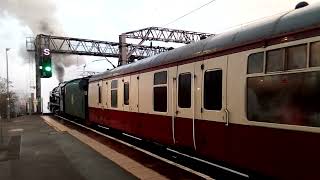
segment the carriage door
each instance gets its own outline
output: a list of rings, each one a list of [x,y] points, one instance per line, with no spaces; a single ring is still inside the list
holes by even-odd
[[[175,142],[178,146],[194,148],[194,122],[195,118],[194,105],[195,100],[194,87],[194,63],[191,64],[187,64],[178,66],[177,74],[176,78],[177,84],[176,110],[176,117],[174,122]]]
[[[139,108],[139,75],[137,74],[138,75],[134,75],[130,76],[130,84],[129,86],[130,90],[129,99],[130,107],[130,111],[134,112],[138,112]]]
[[[97,107],[102,109],[103,107],[102,97],[103,98],[102,96],[103,92],[103,83],[101,79],[99,82],[98,80],[97,87],[97,96],[98,94],[97,101]]]
[[[201,109],[202,119],[212,121],[223,122],[228,124],[228,112],[226,108],[226,89],[227,61],[227,57],[219,57],[216,58],[205,60],[201,68],[202,70],[202,105]]]
[[[129,101],[130,103],[129,99],[131,98],[130,95],[130,76],[126,76],[128,77],[124,77],[122,81],[123,81],[122,86],[123,84],[122,90],[123,88],[122,94],[123,92],[123,110],[126,111],[130,111],[130,106]]]

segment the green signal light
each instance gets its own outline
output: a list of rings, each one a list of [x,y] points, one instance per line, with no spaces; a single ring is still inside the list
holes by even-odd
[[[48,66],[44,68],[46,69],[45,70],[49,72],[50,70],[51,72],[52,68]]]

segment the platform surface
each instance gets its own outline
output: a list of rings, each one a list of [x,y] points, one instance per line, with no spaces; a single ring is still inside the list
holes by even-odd
[[[112,161],[106,158],[82,142],[65,132],[58,131],[46,124],[40,116],[26,116],[13,119],[9,122],[1,121],[3,127],[2,132],[2,139],[0,136],[0,180],[19,180],[23,179],[42,180],[68,180],[75,179],[79,180],[118,179],[137,179],[136,177],[116,164]]]

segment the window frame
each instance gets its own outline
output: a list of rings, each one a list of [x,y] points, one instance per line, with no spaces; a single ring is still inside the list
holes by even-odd
[[[270,48],[262,48],[256,49],[253,51],[247,54],[246,59],[246,69],[245,74],[246,72],[246,77],[259,76],[259,75],[276,74],[281,73],[295,71],[293,72],[299,71],[303,71],[309,68],[315,68],[320,67],[320,66],[313,66],[315,67],[310,66],[311,48],[311,44],[316,42],[320,42],[320,40],[315,40],[313,41],[307,42],[293,43],[289,45],[284,45],[282,44],[281,46]],[[307,47],[306,67],[297,69],[289,69],[287,68],[288,60],[288,56],[287,49],[291,47],[302,46],[302,45],[306,45]],[[277,49],[284,49],[284,70],[278,71],[267,72],[267,52],[275,50],[279,50]],[[264,59],[263,72],[251,73],[248,72],[249,61],[249,57],[254,54],[258,54],[259,53],[264,53]]]
[[[261,73],[260,74],[265,72],[266,66],[266,51],[256,51],[258,52],[250,53],[247,58],[247,62],[246,69],[247,67],[246,73],[247,75],[252,74],[257,74]],[[262,69],[262,72],[249,73],[249,59],[251,55],[260,54],[258,53],[262,53],[263,55],[263,60],[262,60],[263,62],[262,67],[263,65]]]
[[[261,48],[253,50],[248,53],[246,57],[246,64],[245,79],[246,77],[245,84],[245,92],[244,90],[245,98],[244,100],[245,104],[244,109],[246,120],[246,121],[251,123],[252,124],[270,124],[266,121],[254,121],[249,119],[248,116],[248,83],[247,85],[248,78],[255,77],[263,77],[277,75],[282,75],[300,73],[312,72],[316,71],[320,71],[320,66],[311,66],[310,62],[311,56],[311,44],[314,43],[319,42],[320,44],[320,36],[318,37],[314,37],[295,41],[279,44],[265,48]],[[306,45],[307,47],[306,67],[298,69],[287,69],[287,48],[298,46],[303,46],[301,45]],[[266,52],[271,50],[282,49],[280,48],[285,48],[285,70],[283,71],[271,72],[267,72],[266,69]],[[248,71],[248,59],[251,54],[260,53],[258,52],[263,52],[264,54],[264,69],[263,73],[255,73],[249,74]],[[293,125],[276,123],[271,123],[271,124],[279,126],[291,126]],[[307,126],[303,126],[305,128],[317,128],[319,127]]]
[[[286,69],[287,67],[287,52],[286,47],[280,47],[282,48],[277,48],[265,51],[265,55],[266,53],[265,57],[264,62],[265,60],[265,73],[273,73],[282,72],[288,70]],[[283,70],[269,71],[268,70],[268,52],[276,51],[278,50],[282,50],[283,54],[282,53],[283,58],[282,62]]]
[[[158,71],[153,73],[152,86],[152,111],[156,113],[165,114],[167,114],[169,109],[168,104],[169,95],[168,90],[169,75],[168,70],[160,70],[162,71]],[[155,108],[155,101],[154,103],[155,97],[154,88],[156,88],[157,87],[166,87],[166,92],[167,98],[166,103],[167,101],[166,106],[166,111],[156,111]],[[164,84],[155,84],[155,75],[158,73],[163,73],[161,72],[166,72],[166,83]]]
[[[159,85],[168,84],[168,71],[167,70],[165,71],[159,71],[154,73],[153,76],[153,85],[156,86],[154,85]],[[159,73],[165,73],[166,75],[166,82],[164,83],[157,83],[155,82],[156,76],[157,74],[161,74]]]
[[[124,82],[123,85],[123,104],[126,106],[130,105],[130,83],[128,82]],[[128,89],[127,90],[128,95],[127,104],[126,101],[126,90],[125,86],[128,85]]]
[[[98,88],[98,104],[101,104],[102,102],[102,94],[101,89],[102,89],[99,83],[97,84]]]
[[[190,72],[183,72],[185,73],[180,73],[178,76],[178,82],[177,86],[178,90],[177,93],[178,91],[177,96],[177,104],[179,108],[184,109],[188,109],[192,108],[192,87],[193,89],[192,84],[193,79],[192,76],[193,74]],[[180,103],[179,99],[180,95],[180,76],[182,75],[190,75],[190,103],[189,107],[181,107],[179,103]]]
[[[310,43],[303,43],[301,44],[294,45],[286,47],[285,48],[285,70],[283,71],[289,71],[296,70],[305,69],[309,67],[309,63],[308,59],[310,59],[309,55],[310,55],[309,51],[311,51],[310,47]],[[289,59],[288,56],[289,56],[288,49],[291,48],[297,47],[300,46],[306,46],[306,52],[305,67],[301,68],[292,69],[288,69],[289,60],[287,59]]]
[[[118,79],[113,79],[112,81],[111,79],[110,88],[110,102],[111,100],[110,105],[110,107],[115,109],[120,107],[119,106],[118,98],[119,100],[118,95],[118,87],[119,83]],[[113,102],[112,104],[113,100],[112,102],[113,98],[112,93],[114,90],[116,93],[116,106],[113,106]],[[115,83],[116,81],[117,86],[116,84],[116,87],[112,87],[114,81]]]
[[[257,121],[253,120],[250,119],[248,115],[248,78],[263,77],[277,76],[286,75],[291,75],[305,73],[319,72],[320,74],[320,65],[318,69],[316,69],[310,68],[303,71],[286,71],[281,73],[267,74],[263,75],[251,76],[246,77],[245,94],[245,107],[244,105],[245,111],[245,115],[247,122],[249,122],[253,124],[260,124],[262,123],[267,124],[271,124],[279,126],[295,126],[307,128],[320,128],[319,126],[310,126],[304,125],[290,124],[275,122],[271,122],[266,119],[266,120]]]
[[[224,106],[223,103],[224,102],[223,95],[224,89],[223,82],[224,84],[223,79],[223,74],[225,73],[223,69],[221,68],[215,68],[213,69],[208,69],[203,72],[203,77],[202,81],[203,85],[202,88],[203,86],[202,93],[202,107],[205,111],[220,112],[222,111]],[[219,104],[221,104],[221,108],[219,109],[207,109],[205,106],[205,73],[208,72],[213,72],[215,71],[221,71],[222,75],[221,76],[221,100],[220,98],[221,103]]]
[[[308,51],[307,55],[308,53],[307,62],[308,62],[307,65],[309,68],[320,68],[320,64],[319,66],[312,66],[310,65],[311,61],[311,52],[312,48],[311,50],[311,44],[316,43],[320,43],[320,38],[319,40],[311,42],[308,43]]]

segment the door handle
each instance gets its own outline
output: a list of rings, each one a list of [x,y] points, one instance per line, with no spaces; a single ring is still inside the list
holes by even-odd
[[[228,126],[229,124],[229,111],[226,109],[224,109],[225,115],[226,124],[224,125]]]

